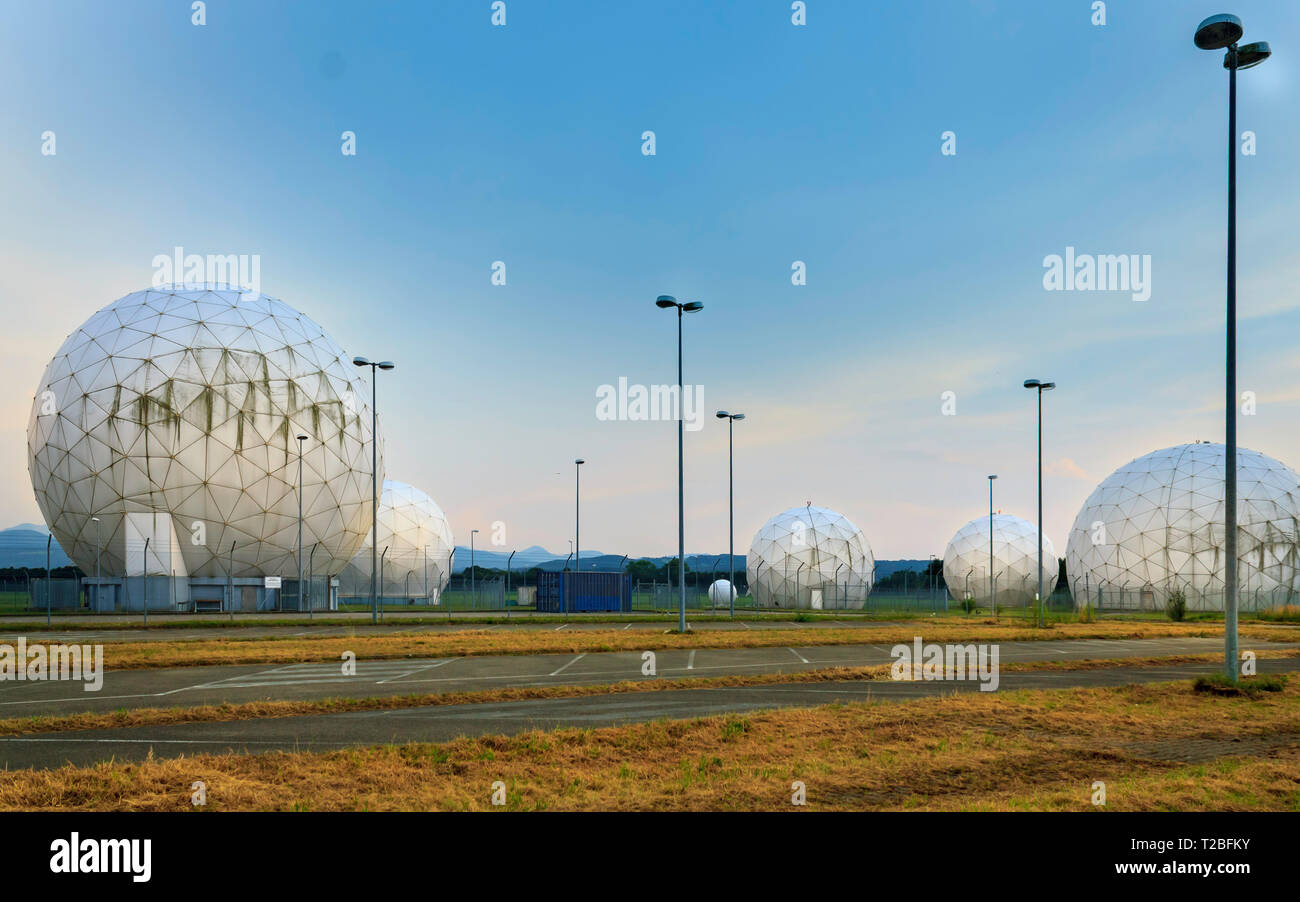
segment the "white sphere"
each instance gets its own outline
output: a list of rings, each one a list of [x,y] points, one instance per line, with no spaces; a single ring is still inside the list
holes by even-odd
[[[944,579],[951,597],[959,600],[969,597],[979,604],[989,605],[991,589],[995,593],[998,605],[1021,606],[1031,604],[1038,591],[1038,530],[1035,524],[1011,515],[998,513],[990,519],[987,515],[972,520],[957,531],[946,547],[943,564]],[[1049,598],[1059,577],[1059,565],[1052,542],[1044,535],[1042,541],[1042,574],[1044,595]],[[996,582],[990,583],[990,550],[992,554],[992,572]],[[990,525],[993,540],[990,546]]]
[[[713,582],[708,589],[708,597],[711,603],[717,607],[730,608],[736,596],[735,589],[728,580],[720,579]]]
[[[874,563],[871,549],[861,530],[840,513],[824,508],[807,505],[785,511],[768,520],[755,534],[746,561],[747,581],[756,604],[761,607],[806,608],[862,608],[872,587]]]
[[[298,433],[309,436],[302,446],[303,557],[316,544],[315,572],[340,572],[366,538],[371,516],[371,417],[368,387],[341,348],[313,321],[277,299],[226,288],[160,289],[136,291],[103,308],[67,338],[41,377],[28,427],[29,470],[38,504],[58,543],[85,573],[95,573],[97,547],[101,547],[104,576],[149,570],[204,577],[224,576],[233,541],[233,576],[295,575],[298,534]],[[142,537],[151,536],[146,563]]]
[[[1223,444],[1206,442],[1181,445],[1156,451],[1134,460],[1112,473],[1088,497],[1076,518],[1067,543],[1067,574],[1076,606],[1101,604],[1109,607],[1162,609],[1171,591],[1183,590],[1190,610],[1222,610],[1224,590],[1224,485],[1226,452]],[[1295,602],[1300,586],[1300,477],[1293,469],[1261,453],[1238,447],[1238,580],[1240,605],[1251,609]]]
[[[441,508],[424,492],[410,485],[392,480],[385,480],[377,514],[379,538],[377,550],[383,557],[381,564],[383,579],[381,594],[386,597],[437,598],[450,582],[451,554],[455,546],[451,528]],[[369,595],[372,551],[368,533],[365,542],[341,578],[341,588],[345,595]]]

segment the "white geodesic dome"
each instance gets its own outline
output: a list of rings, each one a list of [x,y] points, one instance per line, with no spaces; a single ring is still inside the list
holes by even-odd
[[[768,520],[755,534],[746,561],[747,581],[756,604],[761,607],[804,608],[862,608],[873,584],[874,560],[870,546],[861,530],[841,514],[826,508],[807,505],[787,510]]]
[[[1133,460],[1110,475],[1091,493],[1074,521],[1067,546],[1066,569],[1076,606],[1161,610],[1172,591],[1183,590],[1190,610],[1222,610],[1224,591],[1224,485],[1226,452],[1223,444],[1202,442],[1162,449]],[[1291,468],[1256,451],[1238,448],[1238,602],[1245,610],[1294,603],[1300,593],[1300,565],[1297,542],[1300,537],[1300,476]]]
[[[394,480],[384,480],[377,516],[379,539],[376,551],[382,556],[381,567],[383,582],[380,592],[386,598],[438,599],[449,582],[454,537],[446,516],[433,499],[420,489]],[[341,578],[341,593],[350,596],[369,596],[372,553],[368,532],[367,537]]]
[[[736,596],[735,590],[727,579],[720,579],[715,581],[710,585],[707,593],[710,602],[716,607],[730,608]]]
[[[959,600],[969,597],[977,604],[988,605],[993,592],[999,606],[1022,606],[1031,604],[1038,591],[1038,530],[1035,524],[1008,514],[999,513],[977,518],[962,526],[949,542],[943,560],[944,579],[951,597]],[[1059,577],[1059,565],[1052,542],[1044,534],[1042,542],[1043,595],[1049,598]],[[994,579],[990,580],[990,550],[992,554],[992,572]]]
[[[85,573],[94,574],[98,546],[104,576],[174,573],[178,576],[224,577],[233,550],[233,577],[296,576],[298,528],[298,434],[307,434],[302,457],[303,558],[315,544],[314,571],[338,573],[365,539],[371,519],[371,393],[341,348],[313,321],[281,301],[238,289],[190,287],[138,290],[101,309],[67,338],[41,376],[28,426],[28,463],[37,502],[58,543]]]

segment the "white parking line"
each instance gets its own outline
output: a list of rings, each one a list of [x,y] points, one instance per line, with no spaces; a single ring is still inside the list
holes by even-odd
[[[421,666],[401,674],[381,680],[376,683],[381,685],[392,682],[397,682],[406,676],[431,669],[435,669],[458,659],[459,658],[453,658],[434,663],[429,665]]]
[[[566,664],[549,674],[549,676],[556,676],[572,665],[586,656],[585,654],[579,654]]]
[[[688,660],[686,668],[688,670],[694,670],[694,665],[696,650],[691,650],[688,656]]]
[[[800,654],[793,648],[788,648],[788,650],[798,658],[802,663],[807,664],[812,663]]]
[[[566,623],[554,629],[556,630],[553,631],[559,631],[564,629],[570,624]]]

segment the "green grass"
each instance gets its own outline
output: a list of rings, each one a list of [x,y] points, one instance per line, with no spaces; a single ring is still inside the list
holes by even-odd
[[[1238,696],[1243,695],[1255,699],[1265,692],[1280,692],[1285,689],[1288,679],[1287,674],[1272,674],[1241,678],[1234,683],[1223,672],[1207,676],[1198,677],[1193,684],[1194,692],[1225,696]]]

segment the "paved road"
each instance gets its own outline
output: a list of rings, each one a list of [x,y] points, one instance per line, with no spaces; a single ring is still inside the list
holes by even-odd
[[[656,677],[644,676],[642,652],[485,656],[357,661],[355,675],[344,675],[341,662],[193,667],[147,670],[108,671],[99,692],[87,692],[79,681],[28,682],[0,681],[0,718],[269,700],[311,700],[332,697],[362,698],[417,693],[468,691],[508,687],[597,684],[644,679],[785,673],[836,666],[861,666],[891,663],[890,644],[655,651]],[[1000,643],[1000,662],[1074,660],[1220,652],[1222,640],[1189,638],[1131,640],[1046,640]],[[1259,647],[1280,648],[1299,647],[1297,643],[1256,643]]]
[[[7,768],[50,768],[67,764],[86,765],[112,758],[118,761],[210,753],[255,753],[277,750],[323,751],[357,745],[444,741],[461,736],[519,733],[531,729],[607,726],[669,718],[683,718],[844,701],[896,702],[955,691],[976,691],[978,682],[900,682],[884,681],[771,685],[756,687],[662,691],[518,702],[474,704],[258,720],[128,728],[0,738],[0,766]],[[1218,670],[1215,664],[1145,668],[1114,668],[1078,671],[1003,672],[1000,690],[1102,686],[1181,679]],[[1260,660],[1262,673],[1300,670],[1300,659]]]
[[[273,626],[245,625],[202,627],[94,629],[92,624],[75,628],[24,632],[0,621],[0,643],[13,643],[22,634],[31,641],[99,643],[237,638],[318,638],[401,634],[452,633],[470,630],[500,630],[526,632],[640,631],[658,633],[677,628],[676,624],[660,619],[636,619],[623,622],[575,621],[564,622],[542,621],[528,618],[494,623],[444,621],[425,623],[394,621],[374,625],[366,621],[342,624],[312,625],[304,621],[298,624]],[[857,619],[806,621],[770,620],[705,621],[689,623],[693,632],[797,629],[813,631],[830,628],[867,628],[898,627],[901,622]]]

